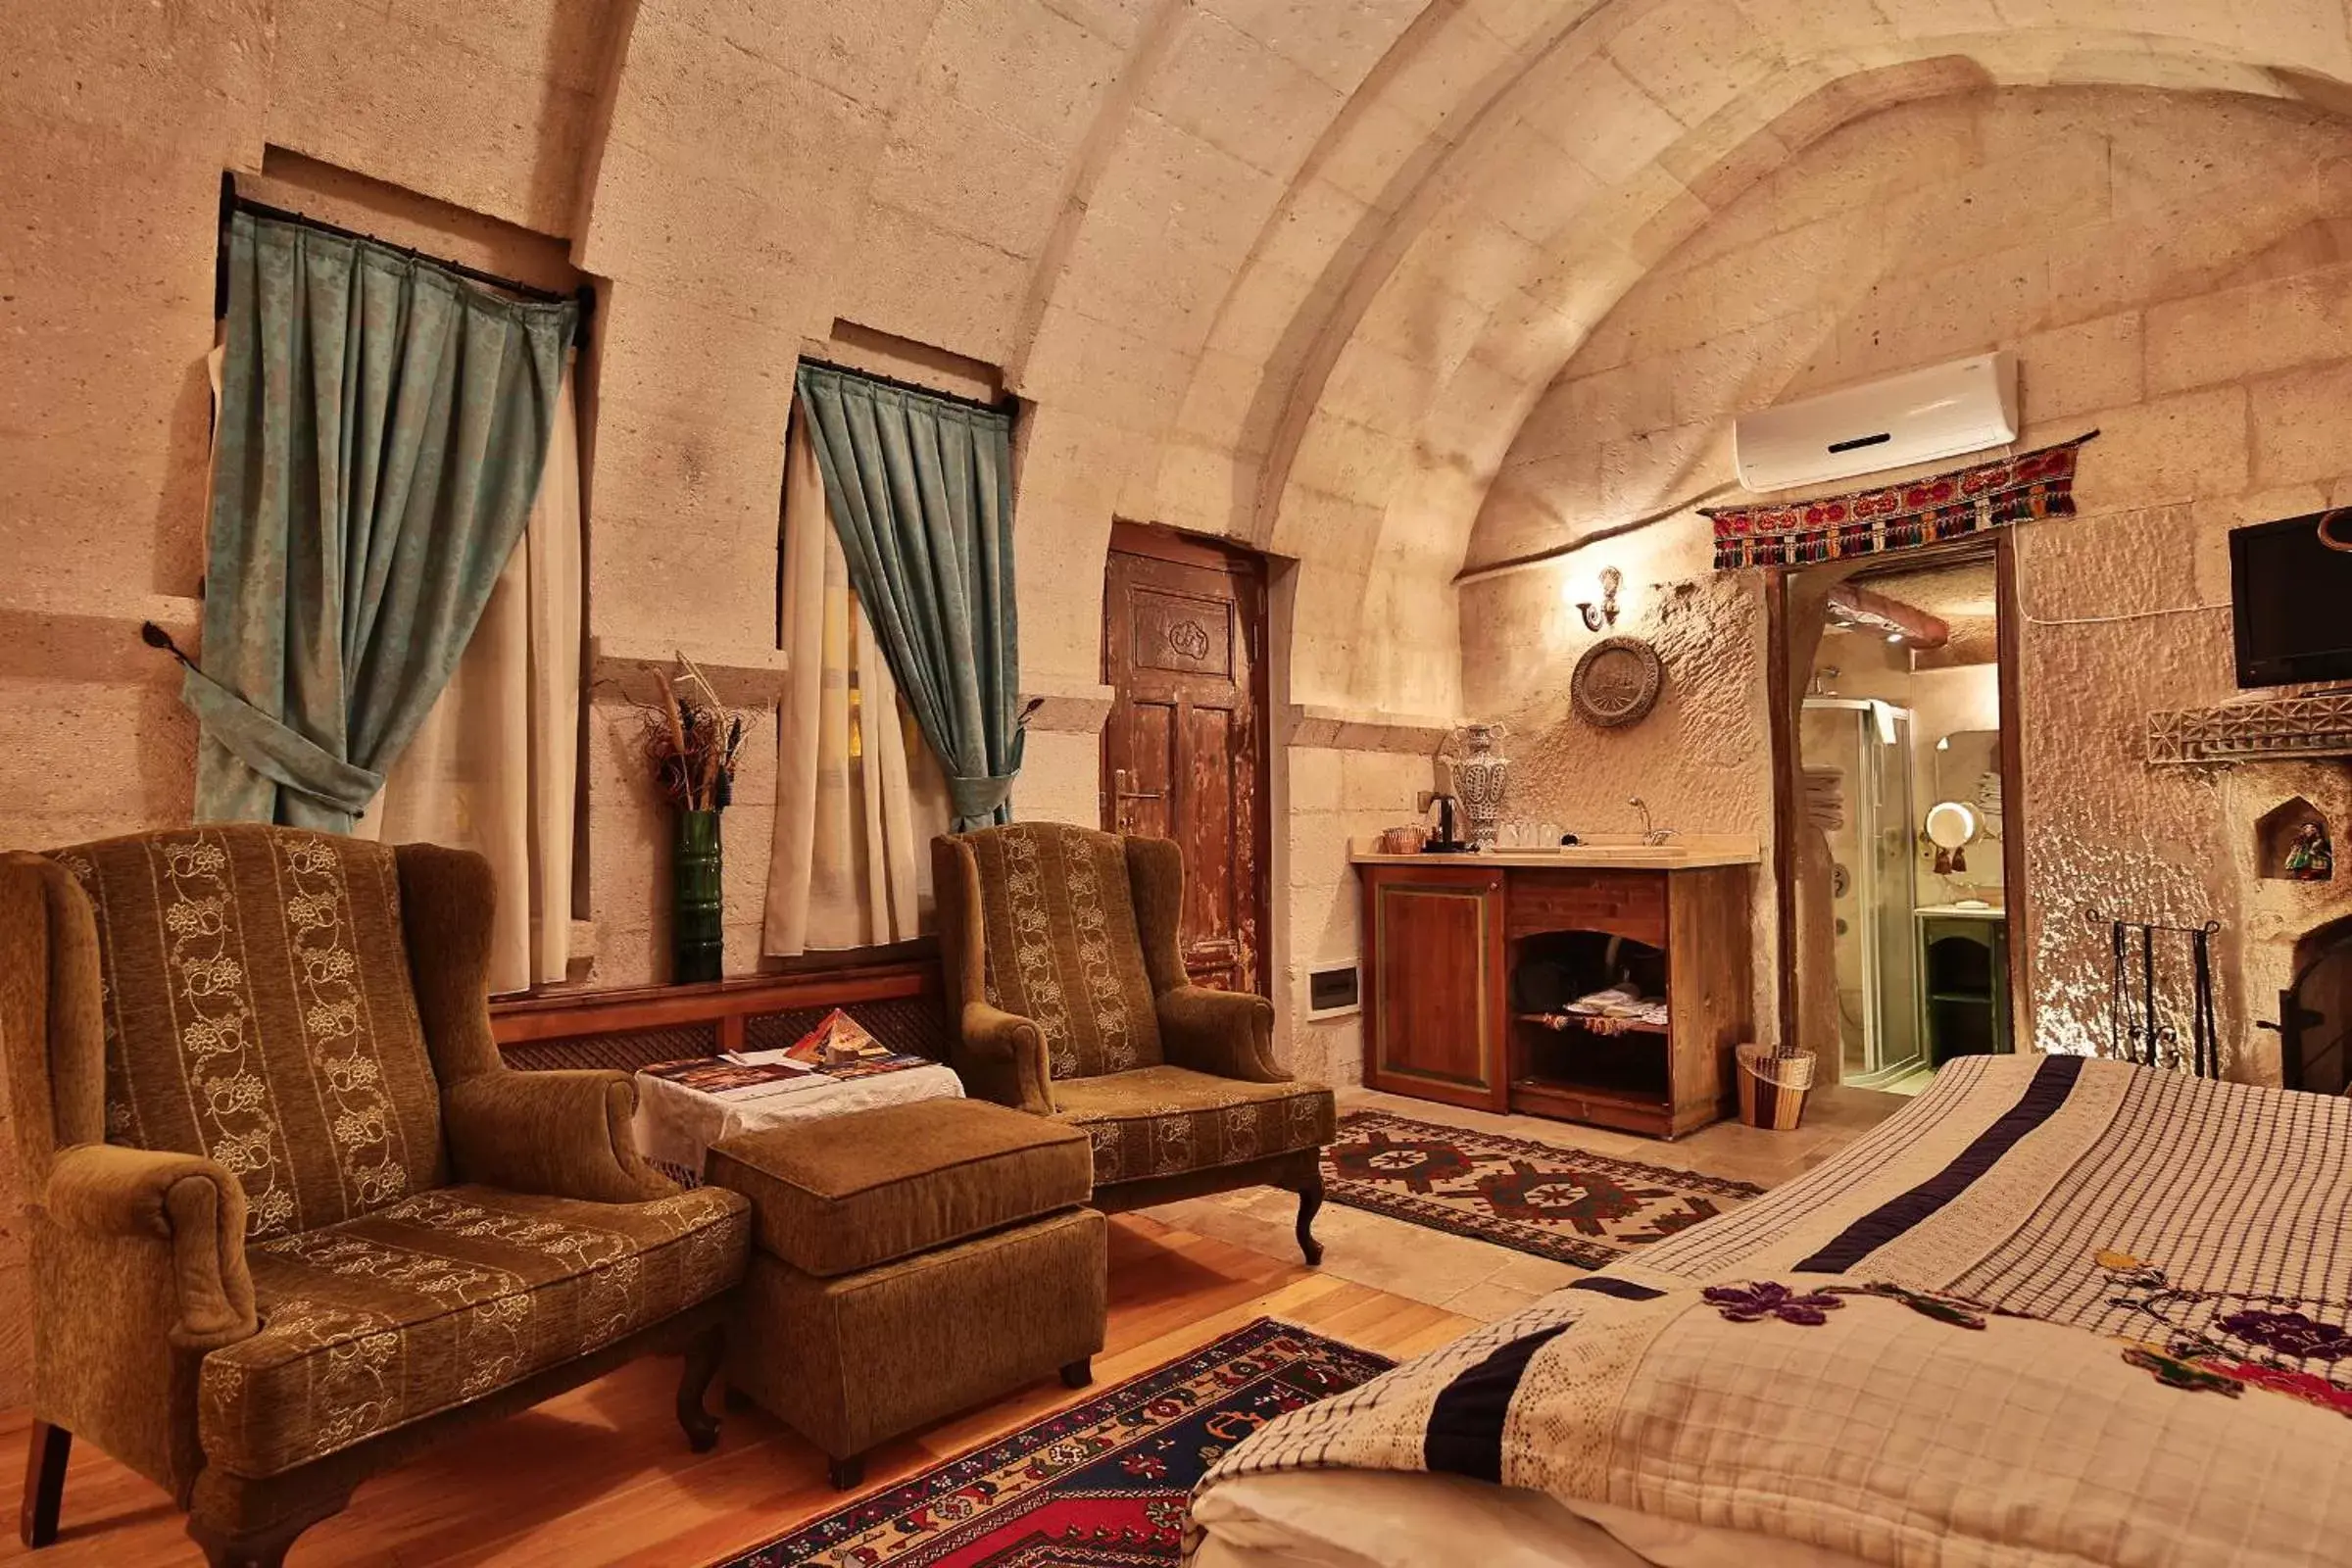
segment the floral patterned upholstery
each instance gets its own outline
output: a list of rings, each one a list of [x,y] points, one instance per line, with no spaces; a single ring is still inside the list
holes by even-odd
[[[1093,1142],[1094,1181],[1098,1187],[1144,1178],[1168,1176],[1323,1147],[1334,1140],[1334,1097],[1325,1086],[1307,1081],[1250,1082],[1163,1065],[1054,1083],[1058,1119],[1085,1128]]]
[[[241,827],[208,827],[85,844],[54,855],[92,902],[103,961],[107,1143],[214,1157],[237,1177],[248,1198],[248,1237],[259,1241],[352,1219],[446,1181],[439,1096],[407,969],[394,855],[389,847],[321,834]]]
[[[624,1202],[453,1184],[452,1122],[412,975],[399,857],[392,847],[318,833],[233,823],[102,841],[48,856],[90,900],[98,948],[105,1143],[142,1151],[203,1156],[225,1168],[245,1195],[244,1266],[249,1269],[259,1331],[210,1350],[198,1367],[192,1423],[207,1464],[254,1480],[277,1475],[596,1351],[717,1296],[741,1278],[748,1250],[748,1205],[737,1195],[713,1189]],[[601,1093],[592,1084],[570,1102],[589,1106],[591,1141],[605,1129]],[[518,1118],[506,1137],[562,1136],[555,1127]],[[472,1087],[505,1073],[491,1058]]]
[[[1182,851],[1171,841],[1042,822],[995,826],[933,841],[943,973],[958,1034],[955,1063],[970,1094],[1087,1129],[1092,1152],[1095,1206],[1114,1211],[1233,1186],[1271,1183],[1301,1194],[1301,1247],[1311,1261],[1320,1254],[1305,1228],[1321,1196],[1316,1151],[1334,1137],[1335,1108],[1329,1088],[1294,1078],[1273,1055],[1274,1008],[1265,998],[1196,985],[1188,972],[1180,934],[1188,896]]]
[[[743,1274],[749,1234],[749,1203],[725,1189],[706,1188],[641,1203],[606,1204],[465,1185],[419,1194],[352,1220],[255,1245],[248,1250],[261,1320],[258,1334],[207,1355],[199,1375],[199,1428],[209,1460],[245,1477],[268,1477],[446,1409],[603,1347],[724,1291]]]
[[[1156,1065],[1163,1057],[1153,989],[1145,967],[1123,839],[1115,835],[1059,823],[1016,823],[964,837],[979,864],[988,1000],[993,1005],[1035,1022],[1043,1038],[1055,1081]]]
[[[213,1563],[278,1562],[294,1533],[345,1506],[355,1485],[457,1427],[525,1407],[649,1353],[683,1354],[676,1419],[698,1449],[717,1436],[703,1396],[717,1366],[728,1297],[748,1261],[749,1207],[726,1191],[684,1193],[646,1165],[629,1135],[635,1093],[624,1072],[517,1070],[502,1059],[487,1000],[493,876],[480,856],[417,843],[393,847],[240,821],[160,831],[42,853],[0,853],[0,1028],[33,1297],[30,1494],[57,1505],[68,1445],[90,1445],[165,1489]],[[38,1546],[55,1527],[28,1512],[27,1543]]]

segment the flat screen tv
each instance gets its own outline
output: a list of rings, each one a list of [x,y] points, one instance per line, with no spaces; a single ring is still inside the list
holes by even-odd
[[[2309,514],[2233,530],[2230,539],[2237,683],[2241,688],[2352,679],[2352,509]]]

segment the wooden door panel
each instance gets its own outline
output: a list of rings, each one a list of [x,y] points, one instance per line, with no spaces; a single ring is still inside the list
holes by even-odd
[[[1230,681],[1234,672],[1234,604],[1216,598],[1140,586],[1133,588],[1131,632],[1128,653],[1131,667]]]
[[[1231,712],[1196,707],[1189,710],[1184,760],[1188,771],[1184,843],[1189,847],[1184,918],[1188,969],[1203,982],[1233,988],[1232,968],[1239,956],[1236,943],[1235,875],[1247,867],[1234,853],[1232,775],[1234,760]]]
[[[1113,717],[1126,731],[1123,792],[1114,804],[1113,830],[1145,837],[1172,837],[1170,779],[1176,774],[1178,711],[1171,703],[1139,702]]]
[[[1113,831],[1173,838],[1183,851],[1187,875],[1179,940],[1189,975],[1199,984],[1261,992],[1266,986],[1263,947],[1266,851],[1263,670],[1255,651],[1262,638],[1263,587],[1261,564],[1219,547],[1119,525],[1105,570],[1104,680],[1117,692],[1103,734],[1103,821]]]
[[[1495,1106],[1505,1102],[1508,1091],[1504,1068],[1502,894],[1499,872],[1470,870],[1453,876],[1380,869],[1367,874],[1366,924],[1372,966],[1368,1015],[1367,1078],[1377,1087],[1473,1105]]]
[[[1381,896],[1381,984],[1384,1003],[1382,1067],[1485,1089],[1489,1081],[1482,1039],[1487,1023],[1481,1012],[1478,980],[1485,963],[1480,949],[1486,919],[1482,896],[1475,890],[1391,889]]]

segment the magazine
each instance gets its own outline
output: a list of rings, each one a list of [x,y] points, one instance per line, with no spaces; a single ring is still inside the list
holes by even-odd
[[[751,1100],[821,1087],[829,1080],[804,1062],[785,1060],[746,1063],[717,1055],[650,1064],[639,1071],[697,1092],[727,1100]]]
[[[887,1054],[828,1065],[820,1069],[821,1077],[839,1082],[864,1078],[890,1072],[934,1065],[931,1059],[920,1055],[900,1054]]]

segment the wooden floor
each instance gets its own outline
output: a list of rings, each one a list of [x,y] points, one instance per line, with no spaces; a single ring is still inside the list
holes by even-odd
[[[694,1568],[758,1544],[845,1500],[825,1484],[822,1455],[759,1411],[729,1412],[716,1451],[693,1456],[671,1415],[676,1361],[643,1361],[511,1420],[469,1433],[363,1488],[347,1512],[304,1535],[289,1557],[290,1568],[341,1565],[630,1565]],[[1274,1316],[1396,1358],[1416,1354],[1456,1338],[1473,1320],[1253,1250],[1132,1216],[1112,1221],[1109,1342],[1095,1363],[1098,1389],[1182,1355],[1260,1316]],[[26,1553],[8,1531],[0,1561],[55,1568],[183,1568],[203,1562],[165,1494],[85,1446],[77,1446],[68,1477],[61,1541],[39,1553]],[[1084,1397],[1051,1379],[1017,1396],[876,1452],[868,1482],[882,1485]],[[17,1512],[26,1415],[0,1415],[0,1474],[5,1474],[7,1518]]]
[[[1854,1088],[1829,1087],[1812,1092],[1800,1129],[1778,1133],[1722,1121],[1673,1143],[1526,1115],[1502,1115],[1356,1090],[1343,1092],[1341,1111],[1364,1109],[1536,1141],[1559,1148],[1746,1181],[1770,1189],[1824,1161],[1907,1102],[1900,1097]],[[1582,1269],[1334,1202],[1325,1207],[1316,1229],[1327,1248],[1324,1269],[1385,1293],[1484,1322],[1512,1314],[1579,1277]],[[1189,1200],[1151,1210],[1153,1217],[1197,1235],[1211,1236],[1272,1255],[1283,1255],[1289,1245],[1296,1200],[1275,1189],[1257,1188]]]

